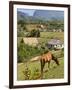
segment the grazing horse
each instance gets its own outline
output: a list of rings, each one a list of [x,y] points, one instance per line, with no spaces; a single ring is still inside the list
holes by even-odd
[[[45,53],[39,57],[39,59],[41,63],[41,79],[43,76],[43,69],[45,65],[46,61],[48,64],[48,69],[50,66],[50,61],[53,60],[55,61],[57,65],[59,65],[59,61],[58,60],[52,53],[48,52],[46,53]]]

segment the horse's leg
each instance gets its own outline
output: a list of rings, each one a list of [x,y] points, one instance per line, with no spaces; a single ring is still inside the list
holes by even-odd
[[[41,60],[41,80],[43,76],[43,64]]]
[[[45,64],[41,59],[41,80],[43,77],[43,69]]]
[[[41,59],[41,80],[43,77],[43,61]]]
[[[48,70],[50,67],[50,61],[48,61]]]

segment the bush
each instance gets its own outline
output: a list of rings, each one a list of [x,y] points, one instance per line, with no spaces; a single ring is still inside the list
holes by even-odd
[[[25,80],[29,80],[30,79],[31,71],[26,64],[25,70],[23,72],[25,79]]]
[[[23,31],[19,31],[18,29],[17,34],[18,37],[23,37],[24,36],[24,32]]]
[[[18,53],[17,54],[18,58],[18,62],[22,62],[24,59],[24,55],[23,46],[24,48],[23,43],[20,43],[20,44],[17,49]]]
[[[24,38],[22,38],[19,45],[17,47],[18,54],[17,52],[18,59],[18,62],[22,62],[27,61],[26,58],[28,57],[28,53],[26,49],[27,47],[24,42],[23,39]]]
[[[40,37],[40,31],[38,30],[33,29],[31,32],[29,32],[27,36],[30,37]]]

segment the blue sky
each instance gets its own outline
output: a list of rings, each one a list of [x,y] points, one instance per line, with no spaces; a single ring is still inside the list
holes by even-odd
[[[36,9],[21,9],[19,8],[16,10],[26,13],[31,16],[34,14],[35,10]]]

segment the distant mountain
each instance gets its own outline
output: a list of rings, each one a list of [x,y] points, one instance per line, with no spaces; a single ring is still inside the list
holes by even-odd
[[[41,18],[46,20],[50,20],[55,19],[60,20],[64,19],[64,12],[63,11],[59,11],[55,10],[57,11],[53,10],[37,10],[35,11],[33,16],[37,18]]]
[[[23,16],[28,16],[28,14],[20,11],[18,11],[17,14]]]
[[[17,11],[17,20],[24,20],[26,22],[31,22],[35,23],[40,21],[53,20],[53,19],[62,20],[64,19],[64,12],[63,11],[59,11],[49,10],[36,10],[33,15],[34,16],[29,16],[28,14],[21,11]]]
[[[17,18],[18,20],[22,20],[26,18],[27,16],[28,18],[28,14],[20,11],[17,11]]]
[[[17,11],[17,20],[24,20],[26,22],[38,22],[40,20],[42,20],[38,18],[33,16],[30,16],[26,13],[19,11]]]

